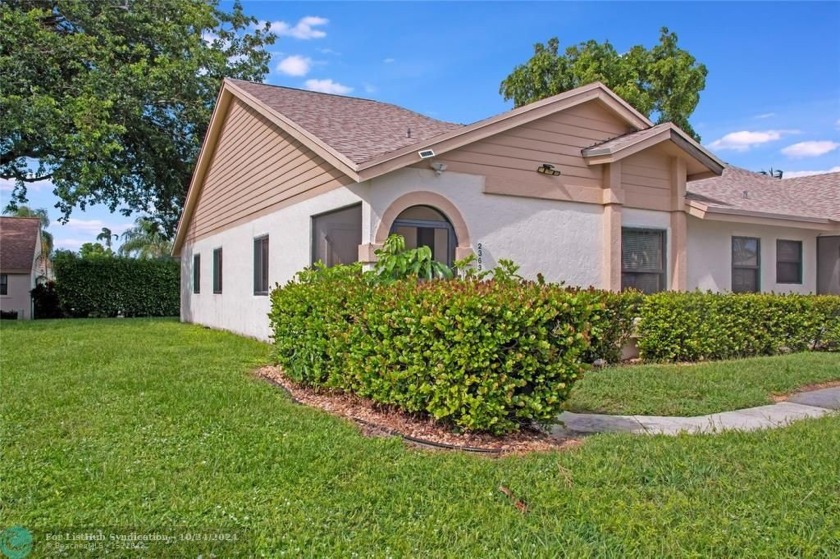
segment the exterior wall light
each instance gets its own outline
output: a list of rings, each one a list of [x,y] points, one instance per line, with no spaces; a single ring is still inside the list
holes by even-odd
[[[538,167],[537,172],[543,174],[553,176],[557,176],[561,175],[561,171],[555,169],[553,165],[545,163]]]

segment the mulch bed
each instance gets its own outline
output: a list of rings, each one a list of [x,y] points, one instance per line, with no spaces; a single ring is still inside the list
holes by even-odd
[[[553,437],[535,429],[524,429],[517,433],[501,436],[473,433],[456,433],[428,418],[399,411],[350,394],[320,390],[300,386],[288,379],[278,367],[267,366],[255,371],[256,375],[269,381],[285,390],[298,403],[322,409],[334,415],[353,420],[359,427],[361,432],[368,436],[399,436],[408,443],[421,448],[447,450],[456,450],[494,455],[563,450],[579,446],[582,442],[578,439]]]

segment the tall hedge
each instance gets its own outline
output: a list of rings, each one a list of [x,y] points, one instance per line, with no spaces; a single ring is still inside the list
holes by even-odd
[[[70,317],[106,317],[175,316],[179,315],[180,295],[180,270],[179,261],[172,259],[145,260],[119,257],[88,259],[65,256],[54,262],[56,279],[55,288],[63,312]]]
[[[655,361],[692,361],[726,359],[820,349],[840,349],[840,297],[787,294],[733,294],[693,292],[689,293],[666,292],[647,296],[639,309],[640,317],[638,346],[644,359]]]
[[[271,324],[274,334],[277,360],[291,378],[306,385],[348,391],[409,412],[426,414],[462,430],[504,433],[518,429],[520,424],[554,420],[584,366],[582,359],[589,346],[593,323],[602,320],[602,305],[596,293],[527,282],[482,281],[477,279],[427,281],[401,280],[385,284],[368,284],[354,268],[302,273],[296,280],[272,292]]]

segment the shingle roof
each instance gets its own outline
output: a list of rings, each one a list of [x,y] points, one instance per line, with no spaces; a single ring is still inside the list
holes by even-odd
[[[19,217],[0,217],[0,270],[5,272],[15,270],[31,270],[34,260],[37,241],[40,231],[40,222],[39,218]]]
[[[394,105],[371,100],[315,92],[238,80],[229,80],[236,86],[287,118],[355,163],[362,163],[374,158],[462,127],[462,125],[436,120]]]
[[[687,199],[697,201],[714,209],[750,211],[798,217],[840,220],[840,173],[829,173],[782,180],[728,165],[720,177],[691,182],[687,186]]]

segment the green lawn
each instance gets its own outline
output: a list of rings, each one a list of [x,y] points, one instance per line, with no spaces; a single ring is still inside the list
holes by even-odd
[[[623,366],[591,371],[574,388],[566,407],[570,410],[612,414],[694,416],[758,406],[773,403],[772,395],[787,393],[807,385],[840,379],[840,353],[801,353],[791,355],[685,365],[645,365]]]
[[[0,445],[0,527],[23,525],[36,534],[32,557],[56,556],[44,533],[165,534],[188,539],[190,534],[226,533],[238,540],[226,546],[185,541],[153,545],[142,553],[117,548],[115,557],[195,557],[213,548],[217,556],[331,557],[840,557],[840,416],[798,422],[788,428],[755,433],[676,437],[619,435],[595,435],[574,451],[494,459],[457,453],[410,450],[397,439],[364,439],[350,423],[291,403],[282,391],[249,375],[248,370],[268,359],[266,344],[175,322],[125,319],[0,324],[0,387],[2,398]],[[504,484],[529,504],[524,516],[497,489]],[[76,550],[67,556],[101,556],[104,552]]]

